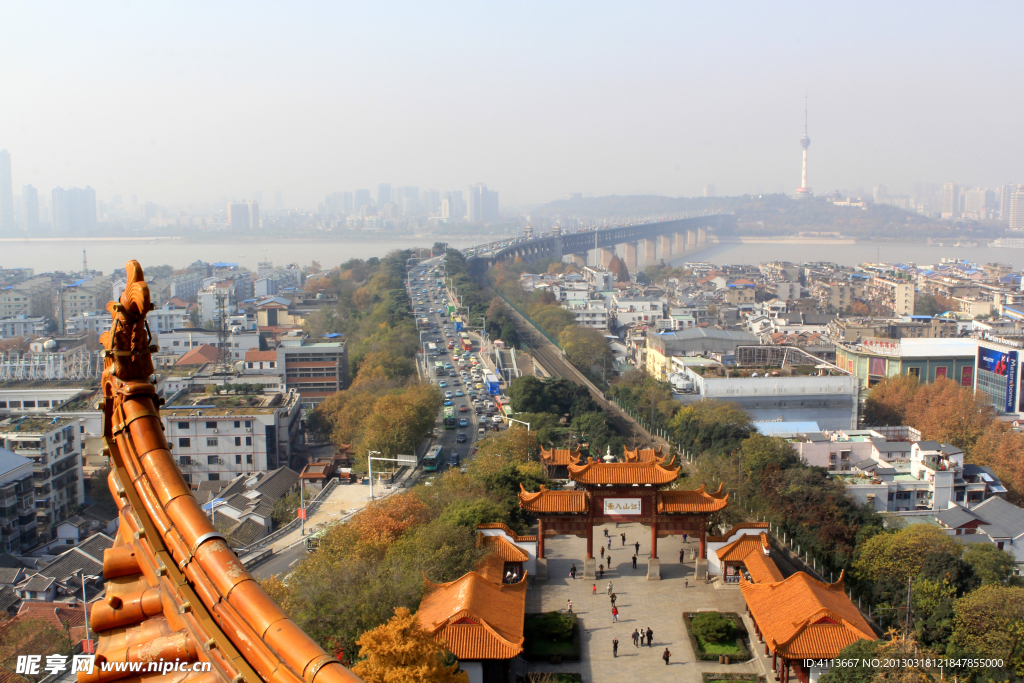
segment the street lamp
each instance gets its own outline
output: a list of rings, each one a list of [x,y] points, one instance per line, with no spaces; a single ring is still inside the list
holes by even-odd
[[[530,431],[531,427],[530,423],[509,417],[505,419],[510,423],[514,423],[513,422],[522,424],[526,425],[528,431]]]
[[[378,457],[382,452],[374,451],[368,451],[368,458],[370,494],[371,500],[374,500],[373,485],[372,463],[374,460],[390,462],[406,462],[395,458],[373,457],[375,453]]]

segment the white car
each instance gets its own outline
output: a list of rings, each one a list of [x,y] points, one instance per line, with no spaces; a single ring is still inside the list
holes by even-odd
[[[492,416],[491,421],[495,424],[500,424],[502,421],[501,417],[497,415],[493,415],[495,416]]]

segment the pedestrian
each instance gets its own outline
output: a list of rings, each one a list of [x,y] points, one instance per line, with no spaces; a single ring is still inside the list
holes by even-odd
[[[640,547],[640,543],[636,541],[634,545],[636,554],[639,554]]]
[[[683,535],[683,542],[686,543],[688,538],[688,536],[685,532]]]
[[[603,579],[604,568],[604,564],[603,563],[599,565],[598,572],[598,579]]]
[[[687,578],[685,579],[684,580],[684,588],[688,588],[688,578]]]
[[[618,612],[617,608],[613,606],[612,609],[612,622],[615,623],[617,622]]]
[[[613,586],[611,581],[609,581],[607,585],[606,594],[610,596],[612,594],[613,590]]]
[[[592,595],[596,595],[596,583],[592,585]]]
[[[575,579],[577,573],[577,569],[575,564],[573,563],[570,569],[570,575],[572,579]]]
[[[606,528],[602,531],[604,531],[604,536],[607,537],[609,536],[609,532],[607,528]]]
[[[613,592],[610,597],[610,601],[614,607],[617,599],[617,595]]]
[[[649,647],[651,647],[653,639],[653,632],[652,630],[649,626],[646,631],[647,641],[648,648]]]
[[[570,598],[567,602],[567,611],[568,613],[572,613],[572,602]]]
[[[663,659],[666,665],[669,665],[669,659],[670,661],[671,654],[668,648],[666,648],[663,653],[662,655],[662,659]]]
[[[605,550],[604,546],[602,546],[600,550],[600,556],[602,559],[604,558]]]
[[[640,634],[638,630],[634,628],[634,632],[632,634],[632,638],[634,645],[635,648],[639,646]]]
[[[618,639],[613,639],[613,657],[617,657],[618,646],[619,642]]]
[[[632,568],[635,569],[637,568],[637,556],[635,553],[632,557]]]
[[[626,534],[623,532],[621,535],[622,546],[624,547],[626,542]]]
[[[612,545],[612,540],[610,536],[608,539],[608,549],[610,552]]]

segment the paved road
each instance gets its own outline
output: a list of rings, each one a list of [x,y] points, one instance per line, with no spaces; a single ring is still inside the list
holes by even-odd
[[[299,561],[304,558],[307,552],[303,543],[299,543],[291,548],[274,555],[270,559],[254,568],[252,574],[258,579],[265,579],[275,575],[283,576],[290,572]]]

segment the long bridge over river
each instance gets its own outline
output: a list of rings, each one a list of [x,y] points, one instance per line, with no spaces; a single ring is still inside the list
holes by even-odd
[[[717,230],[735,222],[735,216],[728,214],[715,214],[670,220],[575,232],[561,232],[555,227],[550,234],[538,237],[524,237],[475,246],[469,260],[474,270],[484,271],[501,261],[518,258],[527,262],[545,259],[560,259],[568,254],[578,265],[586,265],[586,254],[592,250],[598,250],[601,266],[607,266],[613,258],[617,246],[622,244],[626,265],[631,271],[703,248],[707,243],[709,230]]]

